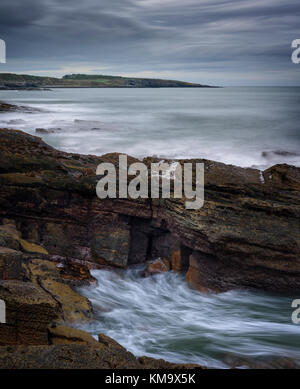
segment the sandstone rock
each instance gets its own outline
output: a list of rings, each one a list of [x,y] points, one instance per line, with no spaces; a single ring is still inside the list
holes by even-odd
[[[0,103],[0,112],[7,112],[14,111],[18,109],[18,107],[14,105],[1,102]]]
[[[168,259],[166,258],[158,258],[151,261],[147,261],[146,264],[146,275],[156,274],[164,272],[170,271],[170,263]]]
[[[171,253],[171,267],[174,272],[186,273],[189,267],[189,257],[192,251],[188,248],[184,246],[182,246],[176,250]]]
[[[0,345],[4,345],[25,344],[29,345],[40,344],[48,344],[48,334],[47,329],[50,323],[58,317],[58,305],[53,298],[36,286],[31,283],[12,280],[6,281],[1,280],[0,283],[0,299],[4,300],[6,304],[6,324],[0,324]]]
[[[149,369],[196,369],[194,368],[201,369],[205,369],[205,367],[195,364],[178,364],[169,362],[162,359],[156,359],[149,357],[142,356],[144,357],[139,357],[138,360],[144,368]]]
[[[186,274],[186,280],[191,287],[198,290],[198,291],[206,293],[210,291],[206,284],[206,279],[203,275],[204,272],[202,270],[200,265],[195,257],[191,256],[190,258],[190,262],[188,270]],[[215,291],[217,288],[217,286],[215,286]]]
[[[90,344],[95,346],[99,344],[90,334],[84,331],[74,328],[58,325],[53,325],[48,328],[49,334],[49,343],[52,344]]]
[[[81,344],[59,344],[48,346],[30,346],[0,347],[0,367],[3,369],[89,369],[105,369],[140,368],[140,365],[134,356],[130,353],[126,353],[114,352],[109,349],[102,348],[97,345],[96,346]]]
[[[84,264],[75,262],[69,260],[63,260],[63,262],[56,263],[56,267],[60,274],[60,278],[67,283],[72,286],[76,287],[88,285],[92,285],[92,284],[96,285],[97,283],[96,279],[92,276],[89,270],[88,264]]]
[[[258,356],[254,358],[250,357],[246,357],[234,355],[227,355],[224,361],[227,365],[233,368],[261,369],[300,369],[300,363],[299,359],[297,360],[286,357],[278,356],[260,357]]]
[[[0,280],[19,279],[23,279],[25,276],[25,270],[22,263],[22,252],[18,251],[5,247],[0,247]]]
[[[126,267],[128,263],[128,258],[130,237],[130,233],[129,229],[121,228],[117,225],[113,227],[103,228],[102,231],[95,231],[93,239],[91,245],[93,257],[96,262],[100,264],[106,264],[109,266]]]
[[[132,264],[145,263],[147,258],[166,257],[172,262],[174,270],[184,272],[188,271],[190,254],[197,259],[190,268],[188,279],[192,270],[206,288],[213,290],[226,290],[234,288],[254,288],[283,293],[294,293],[300,289],[300,238],[299,229],[300,207],[300,168],[284,165],[276,165],[262,173],[256,169],[246,169],[206,160],[182,160],[178,162],[202,162],[205,166],[205,206],[195,211],[185,210],[184,199],[141,199],[137,201],[128,199],[113,199],[99,200],[94,192],[98,178],[94,175],[99,162],[117,161],[118,153],[100,157],[69,154],[54,149],[46,144],[39,138],[17,131],[1,129],[0,134],[0,217],[16,220],[24,240],[44,247],[51,256],[55,255],[105,266],[127,267]],[[34,219],[37,241],[32,241],[29,225]],[[153,158],[147,158],[144,163],[158,162]]]
[[[68,261],[62,264],[50,261],[51,257],[47,253],[42,247],[36,244],[28,242],[21,238],[21,234],[16,228],[16,224],[11,220],[3,219],[3,224],[0,228],[0,233],[5,239],[4,243],[13,247],[17,246],[22,252],[6,247],[0,246],[0,279],[5,280],[12,280],[29,281],[48,293],[59,305],[60,318],[67,321],[84,320],[88,320],[92,318],[92,308],[90,302],[70,287],[80,286],[96,281],[90,274],[89,270],[86,266],[76,263],[70,265]],[[35,258],[36,255],[41,258]]]
[[[77,287],[85,285],[96,284],[96,280],[91,275],[88,268],[85,266],[80,264],[74,263],[57,262],[53,260],[47,260],[38,258],[30,257],[24,266],[27,270],[27,276],[29,280],[36,283],[42,279],[51,279],[56,281],[62,283],[66,284],[72,287]]]
[[[0,368],[5,369],[101,369],[182,369],[201,368],[201,366],[192,364],[176,364],[147,357],[136,358],[133,354],[127,351],[115,341],[113,347],[110,341],[108,345],[96,342],[78,343],[75,333],[75,343],[70,343],[68,338],[65,344],[60,344],[33,346],[18,346],[0,347]]]
[[[177,272],[181,272],[183,270],[181,266],[181,255],[180,250],[177,250],[173,252],[171,256],[171,263],[172,271]]]
[[[72,289],[69,285],[58,282],[52,279],[39,279],[39,285],[53,297],[59,304],[61,308],[62,312],[62,319],[67,322],[81,322],[91,320],[93,317],[93,313],[92,306],[88,299],[82,296]]]
[[[103,334],[98,334],[98,343],[110,349],[118,349],[122,351],[127,352],[127,350],[117,342],[113,339]]]

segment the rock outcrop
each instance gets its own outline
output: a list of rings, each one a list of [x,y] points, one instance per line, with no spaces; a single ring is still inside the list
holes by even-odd
[[[56,313],[60,319],[69,322],[90,320],[93,316],[92,307],[90,303],[87,299],[76,292],[73,287],[78,286],[95,283],[95,279],[91,276],[87,267],[83,265],[70,263],[69,266],[53,260],[45,248],[21,238],[21,234],[17,229],[14,221],[10,219],[3,219],[3,225],[0,225],[0,280],[16,280],[24,282],[29,282],[50,296],[52,300],[59,308]]]
[[[166,258],[171,264],[171,269],[186,274],[187,281],[194,287],[204,291],[214,290],[222,291],[234,288],[254,288],[278,292],[297,292],[300,288],[300,168],[286,165],[276,165],[263,172],[255,169],[246,169],[206,160],[192,160],[205,163],[205,205],[199,210],[185,210],[184,199],[113,199],[99,200],[96,196],[95,189],[98,178],[94,173],[99,162],[118,162],[118,154],[108,154],[101,157],[65,153],[54,149],[46,144],[39,138],[17,131],[1,129],[0,137],[0,220],[12,219],[21,235],[17,238],[2,235],[1,245],[14,251],[4,252],[1,260],[7,264],[7,254],[13,258],[10,271],[6,265],[5,272],[12,274],[17,271],[19,251],[55,262],[59,265],[60,277],[69,282],[75,277],[71,272],[79,274],[83,281],[89,278],[88,269],[106,267],[126,267],[158,258]],[[143,161],[148,165],[158,160],[147,158]],[[43,285],[51,293],[57,286]],[[35,254],[38,246],[47,252]],[[137,160],[128,156],[128,165]],[[184,159],[178,163],[192,162]]]
[[[300,285],[300,169],[286,165],[276,165],[263,172],[253,169],[245,169],[205,160],[193,160],[205,164],[205,206],[198,210],[185,210],[184,199],[112,199],[98,200],[94,189],[99,178],[95,174],[97,165],[102,162],[118,163],[118,154],[108,154],[101,157],[65,153],[48,146],[39,138],[14,130],[0,129],[0,298],[7,303],[7,324],[0,324],[0,368],[190,368],[196,365],[178,365],[146,357],[137,358],[113,340],[100,333],[98,341],[85,332],[68,327],[67,323],[93,319],[93,311],[90,302],[75,291],[77,287],[96,283],[89,271],[94,268],[124,268],[136,264],[147,264],[147,275],[170,270],[183,273],[191,286],[203,292],[228,290],[234,288],[254,288],[279,292],[299,292]],[[143,162],[149,166],[156,159],[146,158]],[[134,158],[128,156],[128,163],[137,162]]]

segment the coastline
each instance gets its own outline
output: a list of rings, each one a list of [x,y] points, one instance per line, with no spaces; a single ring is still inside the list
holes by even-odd
[[[137,201],[118,199],[101,201],[95,197],[96,167],[100,162],[117,163],[118,153],[113,153],[102,156],[83,155],[59,151],[49,146],[40,138],[15,130],[0,129],[0,184],[1,251],[0,260],[0,298],[7,297],[7,291],[13,291],[17,296],[10,304],[9,311],[14,318],[17,310],[29,304],[40,316],[38,321],[43,323],[42,328],[28,328],[28,318],[13,323],[8,334],[0,324],[3,355],[10,356],[18,366],[41,366],[37,354],[50,351],[57,355],[74,352],[74,366],[80,366],[79,354],[88,352],[84,345],[92,341],[88,336],[63,326],[93,318],[93,308],[87,299],[76,292],[77,286],[96,285],[89,269],[124,269],[137,264],[146,264],[150,272],[163,271],[163,266],[154,259],[164,258],[167,269],[184,274],[189,285],[203,293],[222,292],[238,288],[252,289],[284,294],[298,292],[300,279],[297,274],[299,253],[299,237],[297,232],[300,210],[300,169],[286,164],[276,165],[262,172],[256,169],[238,167],[207,160],[196,160],[205,164],[205,183],[206,189],[205,208],[191,212],[184,210],[183,201],[176,199],[141,199]],[[138,359],[132,356],[130,364],[125,349],[107,339],[104,343],[106,352],[111,356],[112,348],[124,367],[140,366],[157,368],[159,362],[163,368],[178,368],[179,365],[156,361],[150,358]],[[40,293],[43,307],[37,310],[35,300],[24,301],[16,292],[20,290],[22,295],[27,288],[34,290],[34,294]],[[19,362],[19,352],[28,353],[27,362]],[[147,166],[160,160],[148,157],[143,160]],[[58,329],[54,331],[51,326],[53,321],[59,322]],[[6,344],[14,345],[14,349],[7,349]],[[0,107],[12,110],[13,105]],[[129,161],[136,162],[136,158],[128,157]],[[26,327],[25,334],[18,330]],[[183,163],[192,160],[179,160]]]
[[[117,76],[101,75],[94,75],[76,74],[66,75],[61,78],[35,76],[31,75],[7,73],[0,73],[0,90],[50,90],[53,88],[163,88],[167,87],[176,88],[214,88],[214,86],[206,85],[175,80],[170,80],[146,78],[133,78]]]

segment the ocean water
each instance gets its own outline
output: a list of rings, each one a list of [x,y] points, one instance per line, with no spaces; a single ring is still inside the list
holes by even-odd
[[[194,363],[217,368],[227,368],[233,365],[242,368],[248,366],[245,361],[256,363],[282,357],[300,361],[300,326],[292,323],[291,316],[293,309],[291,303],[294,297],[281,297],[246,291],[231,291],[219,294],[204,294],[189,288],[181,275],[170,272],[143,278],[140,267],[123,271],[94,270],[92,274],[98,281],[98,287],[81,288],[80,292],[91,300],[95,313],[95,320],[88,324],[78,326],[96,337],[101,332],[113,338],[137,356],[146,355],[175,362]]]
[[[26,113],[8,113],[0,115],[0,127],[17,128],[36,135],[36,128],[47,129],[54,132],[48,134],[37,133],[48,143],[64,151],[99,155],[111,152],[121,152],[140,158],[153,155],[163,158],[197,158],[201,157],[241,166],[253,166],[263,169],[277,163],[289,163],[300,167],[300,88],[278,87],[229,87],[213,89],[182,88],[140,89],[55,89],[51,91],[0,91],[0,100],[38,108],[42,112]]]

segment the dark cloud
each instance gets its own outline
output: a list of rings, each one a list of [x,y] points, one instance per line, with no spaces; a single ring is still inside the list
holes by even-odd
[[[66,70],[98,72],[104,69],[104,73],[178,77],[193,81],[227,84],[262,84],[292,84],[300,82],[299,69],[290,62],[291,51],[290,46],[292,40],[299,37],[300,4],[294,0],[99,0],[9,0],[0,0],[0,38],[5,39],[7,43],[7,65],[1,65],[0,71],[35,72],[62,75]]]

